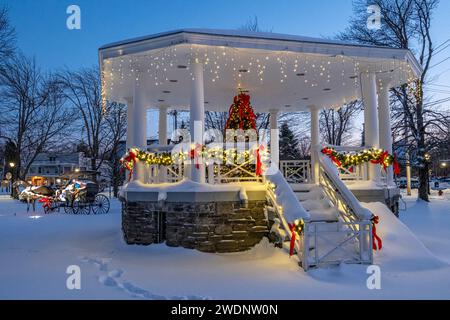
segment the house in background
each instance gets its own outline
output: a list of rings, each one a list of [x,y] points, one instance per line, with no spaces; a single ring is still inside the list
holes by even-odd
[[[39,154],[31,165],[28,173],[25,179],[30,183],[38,186],[43,185],[55,185],[61,183],[60,177],[64,174],[78,170],[82,171],[87,169],[82,152],[76,152],[74,153],[63,154],[49,153],[43,153]]]

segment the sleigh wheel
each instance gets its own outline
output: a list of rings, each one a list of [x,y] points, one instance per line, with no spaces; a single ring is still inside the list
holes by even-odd
[[[101,194],[97,194],[94,201],[92,205],[92,210],[94,214],[104,214],[109,212],[110,204],[109,200],[106,196]]]

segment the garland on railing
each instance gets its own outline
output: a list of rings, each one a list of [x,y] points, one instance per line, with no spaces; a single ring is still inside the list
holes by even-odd
[[[140,150],[136,148],[132,148],[119,160],[122,166],[122,170],[129,170],[129,176],[128,180],[130,180],[133,172],[134,166],[137,161],[141,161],[149,165],[158,165],[169,166],[173,164],[173,160],[171,154],[172,153],[167,152],[160,154],[151,153],[146,151]]]
[[[387,151],[380,149],[375,149],[373,148],[364,150],[357,152],[347,152],[343,153],[337,152],[334,148],[326,147],[321,150],[321,152],[329,157],[337,167],[348,168],[356,165],[360,165],[364,163],[369,162],[375,164],[380,164],[386,171],[386,168],[392,165],[394,169],[394,174],[396,175],[400,174],[400,170],[396,155],[390,155]]]
[[[195,161],[196,168],[199,169],[199,160],[201,157],[206,164],[213,161],[221,161],[225,164],[230,161],[234,163],[243,163],[249,161],[256,161],[255,174],[258,176],[262,175],[263,171],[263,164],[261,160],[261,157],[267,154],[263,145],[256,149],[251,151],[249,150],[239,151],[235,149],[207,148],[205,145],[196,144],[198,145],[193,145],[189,151],[181,151],[177,153],[166,152],[158,154],[152,152],[141,150],[137,148],[131,148],[120,160],[123,170],[129,171],[129,181],[132,175],[134,166],[137,161],[140,161],[148,165],[170,166],[175,163],[189,159],[194,159]]]

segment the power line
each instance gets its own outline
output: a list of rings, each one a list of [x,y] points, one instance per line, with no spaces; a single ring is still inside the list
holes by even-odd
[[[438,49],[440,48],[446,44],[446,43],[450,42],[450,38],[448,39],[436,47],[435,46],[434,51],[439,50],[438,52],[433,52],[433,55],[435,55],[442,51],[443,50],[448,47],[449,46],[447,46],[441,50]],[[427,54],[423,57],[426,59],[429,55],[430,54]]]
[[[450,85],[436,84],[431,83],[424,85],[427,86],[436,86],[441,87],[450,88]]]
[[[448,60],[450,60],[450,56],[437,63],[429,67],[429,69],[431,69],[439,65]]]

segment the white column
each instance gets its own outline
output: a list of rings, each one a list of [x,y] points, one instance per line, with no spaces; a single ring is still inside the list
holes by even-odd
[[[147,115],[146,90],[145,83],[142,79],[140,82],[136,81],[134,85],[134,96],[133,101],[134,107],[132,121],[133,125],[132,130],[132,140],[134,146],[140,148],[145,149],[147,144],[147,136],[146,132],[147,128]],[[138,180],[144,183],[144,178],[146,165],[138,161],[136,167],[133,172],[133,180]]]
[[[133,97],[126,97],[124,99],[127,105],[127,124],[126,143],[126,148],[128,149],[132,147],[133,145],[133,136],[132,132],[133,124],[133,115],[134,111],[133,102]]]
[[[379,136],[379,140],[380,148],[384,150],[388,151],[389,154],[393,154],[392,145],[392,134],[390,113],[389,96],[390,85],[390,81],[386,80],[379,81],[378,102]],[[387,185],[394,185],[393,172],[393,167],[389,166],[386,171]]]
[[[159,145],[164,146],[168,145],[167,144],[167,106],[160,106],[159,109],[159,131],[158,129],[159,135]]]
[[[158,133],[159,141],[159,145],[163,146],[167,146],[167,106],[160,106],[159,109],[159,128]],[[161,166],[159,172],[159,181],[162,182],[167,182],[167,168],[163,166]]]
[[[310,107],[311,125],[311,170],[312,180],[315,184],[319,184],[319,164],[317,150],[319,146],[320,141],[319,134],[319,111],[317,107],[312,106]]]
[[[203,69],[203,65],[197,61],[194,61],[190,66],[193,78],[192,83],[190,114],[190,123],[191,139],[193,139],[193,145],[203,145],[204,119],[204,92]],[[205,169],[203,163],[195,164],[193,159],[191,166],[191,179],[196,182],[205,183]]]
[[[376,77],[375,73],[362,73],[361,76],[362,92],[364,107],[364,120],[365,126],[364,130],[365,138],[365,146],[376,148],[379,148],[379,135],[377,94]],[[369,180],[378,183],[380,182],[380,166],[377,164],[373,164],[369,163],[368,166],[369,169],[368,174]]]
[[[278,110],[272,109],[274,110],[269,110],[270,137],[270,151],[271,163],[271,167],[274,168],[278,169],[279,167],[279,141],[278,118]]]

